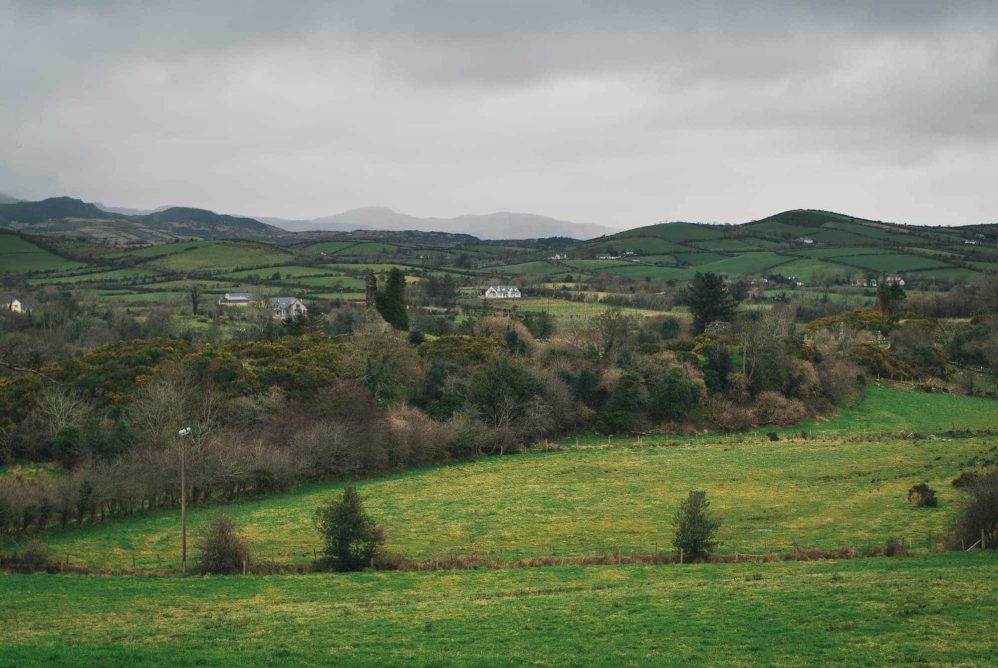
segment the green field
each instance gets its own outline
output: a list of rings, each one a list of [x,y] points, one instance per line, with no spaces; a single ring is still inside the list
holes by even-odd
[[[627,239],[633,237],[653,237],[673,241],[693,241],[718,238],[724,235],[722,231],[699,224],[682,222],[669,222],[643,227],[615,235],[614,239]]]
[[[373,513],[388,529],[390,549],[409,558],[431,558],[454,553],[490,555],[505,559],[555,555],[584,555],[619,549],[648,553],[669,544],[673,509],[690,488],[706,489],[724,520],[720,534],[722,552],[790,551],[793,544],[831,549],[849,545],[862,550],[881,544],[890,536],[902,536],[923,547],[949,527],[960,493],[949,484],[956,475],[982,461],[998,460],[998,446],[994,437],[905,440],[879,437],[880,432],[998,427],[998,404],[991,400],[873,388],[868,401],[823,424],[807,426],[814,438],[770,443],[761,433],[727,437],[612,439],[601,437],[562,441],[568,450],[500,458],[484,458],[467,463],[410,472],[359,483]],[[47,532],[45,541],[57,555],[69,554],[72,562],[93,567],[147,567],[178,565],[177,512],[142,513],[121,521]],[[308,563],[318,543],[310,518],[315,507],[343,488],[340,482],[307,486],[292,493],[226,507],[225,512],[248,534],[261,558],[286,563]],[[907,488],[925,480],[939,493],[940,507],[918,510],[906,501]],[[195,530],[218,509],[201,506],[192,510],[190,520]],[[858,437],[835,438],[840,432]]]
[[[809,423],[805,428],[815,430],[821,434],[838,435],[901,432],[942,432],[952,430],[998,430],[998,402],[991,399],[948,394],[930,394],[884,386],[871,386],[866,389],[863,401],[851,402],[849,407],[837,415]]]
[[[815,276],[821,275],[826,276],[849,276],[860,273],[855,269],[817,259],[808,259],[795,260],[779,265],[774,272],[787,277],[794,276],[799,280],[807,282],[813,280]]]
[[[0,618],[5,619],[0,644],[0,666],[47,665],[481,665],[625,665],[718,664],[753,665],[990,664],[998,651],[993,621],[998,615],[998,589],[981,584],[998,580],[998,558],[978,553],[798,563],[564,567],[485,571],[206,578],[142,577],[0,576]]]
[[[34,272],[49,272],[71,270],[85,266],[81,263],[65,259],[45,250],[16,235],[10,234],[0,234],[0,274],[18,274]]]
[[[293,257],[291,253],[271,246],[249,242],[208,242],[194,246],[184,245],[187,250],[152,261],[152,265],[161,269],[176,271],[207,270],[224,270],[285,262]]]
[[[601,271],[633,279],[644,280],[644,279],[666,281],[687,280],[693,278],[696,268],[661,267],[636,264],[609,267]]]
[[[895,254],[884,253],[867,256],[839,257],[837,261],[864,269],[880,272],[899,272],[938,268],[945,268],[945,263],[938,259],[908,254]]]

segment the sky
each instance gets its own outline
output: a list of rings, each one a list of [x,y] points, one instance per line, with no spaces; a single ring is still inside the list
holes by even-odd
[[[304,219],[377,204],[422,217],[515,210],[627,229],[664,220],[743,222],[792,208],[827,209],[880,220],[943,225],[998,222],[998,2],[920,0],[753,2],[507,0],[483,2],[404,2],[102,1],[0,0],[0,191],[26,200],[65,194],[116,206],[188,205],[229,213]]]

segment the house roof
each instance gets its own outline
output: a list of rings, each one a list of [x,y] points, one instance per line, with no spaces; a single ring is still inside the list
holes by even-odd
[[[288,308],[294,304],[294,303],[300,301],[294,297],[273,297],[268,300],[268,303],[272,306],[278,306],[281,308]]]

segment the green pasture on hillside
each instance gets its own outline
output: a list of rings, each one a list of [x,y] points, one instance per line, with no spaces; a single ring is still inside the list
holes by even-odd
[[[746,253],[698,266],[697,270],[704,272],[710,272],[737,275],[749,273],[762,273],[780,265],[792,261],[792,257],[768,251],[759,251]]]
[[[874,255],[850,257],[839,257],[837,261],[872,271],[889,273],[921,270],[923,269],[944,268],[948,265],[938,259],[908,254],[897,254],[883,253]]]
[[[711,251],[748,251],[773,246],[773,242],[753,237],[743,236],[744,237],[718,239],[698,241],[694,244],[698,247]]]
[[[466,463],[415,471],[358,483],[372,515],[387,528],[389,549],[410,558],[434,558],[454,553],[488,555],[504,559],[556,555],[586,555],[621,549],[626,553],[649,553],[668,546],[672,536],[671,517],[689,489],[705,489],[721,519],[721,552],[791,551],[793,545],[831,549],[848,546],[863,550],[880,545],[890,537],[900,537],[925,548],[949,528],[962,493],[949,484],[960,472],[998,461],[998,441],[992,437],[912,440],[811,438],[770,442],[759,434],[739,438],[713,437],[680,440],[664,438],[581,440],[577,448],[569,438],[567,450],[528,455],[484,458]],[[179,513],[172,509],[94,525],[50,530],[40,537],[56,555],[69,555],[72,563],[94,567],[137,567],[177,566],[179,554]],[[295,492],[224,507],[224,511],[253,542],[258,558],[283,563],[307,563],[320,543],[311,521],[315,507],[339,493],[342,482],[304,486]],[[906,500],[907,489],[926,480],[941,500],[938,508],[916,508]],[[188,516],[193,533],[221,509],[197,505]]]
[[[614,240],[622,240],[634,237],[654,237],[672,241],[694,241],[722,237],[725,233],[716,229],[693,223],[679,222],[670,222],[638,228],[637,230],[621,233],[615,236]]]
[[[793,260],[777,267],[773,272],[788,277],[793,276],[802,281],[809,282],[819,275],[828,277],[849,276],[861,273],[859,270],[841,265],[817,259],[808,258]]]
[[[161,269],[176,271],[209,270],[221,271],[244,267],[280,264],[293,258],[291,253],[273,246],[249,242],[234,242],[211,242],[198,245],[190,249],[152,261],[151,265]]]
[[[665,281],[689,280],[693,277],[697,269],[693,268],[665,267],[637,264],[606,267],[601,273],[610,273],[629,278],[643,280],[643,279]]]
[[[696,266],[720,261],[731,257],[722,254],[711,252],[684,252],[682,253],[675,253],[674,257],[684,264]]]
[[[67,271],[86,266],[81,263],[63,258],[47,251],[14,234],[0,234],[0,274],[22,274],[34,272],[44,272]]]
[[[987,665],[998,653],[994,622],[998,615],[998,567],[994,554],[974,553],[796,563],[561,567],[513,570],[250,577],[162,577],[0,576],[0,667],[40,665],[363,665],[596,666],[695,664],[768,665],[839,665],[906,664]]]
[[[952,430],[998,430],[998,402],[992,399],[941,393],[929,393],[919,390],[908,390],[897,387],[874,385],[866,388],[862,401],[852,401],[846,409],[830,418],[812,421],[803,427],[824,435],[856,435],[899,432],[927,432],[940,433]]]

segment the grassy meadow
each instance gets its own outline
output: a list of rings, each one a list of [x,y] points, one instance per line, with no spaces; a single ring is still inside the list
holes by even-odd
[[[568,567],[481,571],[205,578],[147,577],[0,576],[0,618],[5,620],[0,643],[0,667],[47,664],[98,665],[372,665],[650,665],[704,663],[736,665],[918,663],[980,665],[991,663],[998,650],[993,621],[998,615],[998,590],[979,584],[998,579],[998,563],[993,554],[971,553],[799,563]]]
[[[868,416],[880,416],[883,425],[905,421],[904,407],[920,416],[923,429],[947,430],[954,415],[979,416],[975,429],[998,427],[998,403],[988,400],[933,395],[886,388],[872,388],[870,400],[815,428],[813,438],[771,442],[761,434],[688,438],[592,438],[568,439],[556,450],[520,456],[483,458],[465,463],[413,471],[357,483],[372,515],[388,529],[389,550],[407,557],[423,559],[473,553],[507,560],[539,556],[582,556],[617,550],[645,554],[670,548],[671,519],[678,504],[690,489],[705,489],[721,519],[720,552],[791,551],[795,543],[804,548],[875,548],[894,536],[921,548],[934,544],[949,527],[962,494],[949,484],[961,471],[998,461],[998,442],[993,436],[914,440],[840,435],[840,430],[860,432]],[[179,566],[179,513],[175,510],[140,513],[124,520],[48,532],[42,537],[54,554],[93,568],[172,567]],[[343,482],[304,486],[290,493],[224,507],[224,511],[250,540],[259,559],[284,563],[308,563],[320,544],[311,520],[315,507],[341,492]],[[923,480],[939,492],[938,508],[915,508],[906,500],[907,489]],[[221,509],[217,506],[195,506],[188,515],[194,533]]]

